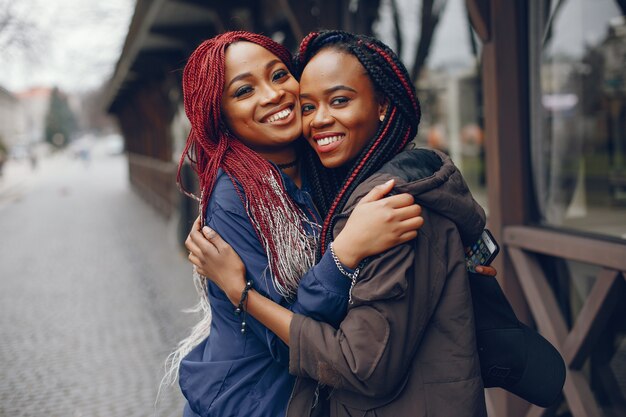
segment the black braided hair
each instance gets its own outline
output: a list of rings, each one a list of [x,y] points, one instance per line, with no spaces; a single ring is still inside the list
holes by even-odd
[[[350,195],[360,183],[380,169],[382,165],[394,157],[416,135],[421,113],[414,86],[405,67],[394,52],[382,42],[369,36],[352,34],[344,31],[324,31],[310,33],[301,43],[298,53],[295,58],[297,75],[301,74],[303,69],[310,60],[323,49],[331,48],[355,56],[363,66],[371,80],[377,93],[385,97],[389,102],[384,120],[375,136],[350,165],[332,169],[325,169],[312,148],[307,148],[305,152],[304,167],[309,177],[314,200],[320,210],[325,216],[318,255],[322,255],[332,238],[333,217],[342,211]]]

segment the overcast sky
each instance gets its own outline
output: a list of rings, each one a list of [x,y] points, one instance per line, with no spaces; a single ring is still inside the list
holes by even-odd
[[[427,64],[431,68],[436,68],[444,66],[468,66],[472,65],[472,59],[468,25],[464,0],[448,0],[438,27],[434,35]],[[409,0],[396,0],[401,11],[400,21],[404,37],[403,54],[402,59],[408,67],[413,64],[419,33],[419,23],[421,7],[421,1]],[[392,16],[389,0],[381,0],[380,18],[374,27],[378,37],[390,46],[395,48],[395,43],[393,35]]]
[[[82,91],[98,87],[111,75],[120,53],[134,9],[135,0],[0,0],[0,25],[3,10],[9,7],[32,27],[28,35],[35,40],[34,50],[24,52],[14,47],[2,49],[8,30],[0,30],[0,85],[12,91],[19,91],[32,86],[58,86],[67,91]],[[607,18],[620,15],[612,0],[568,0],[556,23],[558,35],[553,41],[551,49],[574,55],[581,55],[584,43],[597,43],[605,34]],[[427,64],[431,68],[451,67],[456,68],[472,65],[464,0],[448,0],[444,14],[437,29]],[[410,66],[417,42],[420,0],[397,0],[402,10],[401,17],[405,38],[403,60]],[[381,17],[375,29],[382,40],[394,47],[389,0],[381,0]]]
[[[111,75],[122,47],[134,9],[135,0],[108,0],[104,1],[84,0],[0,0],[0,9],[11,7],[14,14],[27,23],[31,28],[26,34],[35,41],[31,51],[13,46],[2,49],[7,33],[0,33],[0,85],[12,91],[19,91],[31,86],[56,85],[67,91],[80,91],[97,87]]]
[[[8,51],[0,51],[0,85],[12,91],[19,91],[31,86],[46,85],[56,85],[67,91],[80,91],[98,87],[111,75],[120,53],[134,9],[135,0],[112,0],[104,1],[82,0],[0,0],[0,7],[11,4],[17,14],[28,21],[36,29],[33,35],[37,40],[34,53],[23,53],[14,47]],[[444,16],[434,42],[430,64],[434,65],[471,60],[463,0],[449,0]],[[405,51],[409,62],[417,41],[418,2],[411,0],[400,0],[405,36]],[[390,26],[391,22],[389,14],[384,6],[387,1],[383,0],[381,22],[378,26],[382,39],[393,45]]]

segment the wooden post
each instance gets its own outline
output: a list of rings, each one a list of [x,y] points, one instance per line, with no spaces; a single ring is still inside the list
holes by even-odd
[[[486,172],[489,210],[488,225],[498,241],[504,243],[503,232],[508,225],[525,225],[530,217],[529,202],[533,201],[529,186],[529,161],[528,78],[527,23],[526,2],[518,0],[466,0],[473,26],[483,41],[482,60],[482,79],[484,95]],[[528,322],[530,313],[509,255],[504,249],[495,262],[498,272],[498,277],[503,289],[521,320]],[[526,402],[501,390],[489,390],[488,397],[491,410],[496,417],[521,417],[529,407]]]

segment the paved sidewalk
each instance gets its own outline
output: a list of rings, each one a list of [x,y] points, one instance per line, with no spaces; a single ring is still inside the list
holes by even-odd
[[[163,374],[163,361],[175,344],[187,333],[195,318],[180,311],[195,304],[196,297],[191,280],[191,269],[175,242],[175,225],[168,223],[129,189],[125,157],[94,157],[90,164],[60,154],[40,162],[39,168],[29,176],[24,168],[22,180],[0,186],[0,416],[95,417],[180,416],[183,402],[177,386],[164,391],[155,411],[154,403],[159,382]]]
[[[9,160],[4,164],[3,173],[0,177],[0,209],[5,205],[9,203],[20,199],[23,194],[27,191],[36,179],[41,170],[33,169],[29,162],[25,160],[18,161],[14,160]]]

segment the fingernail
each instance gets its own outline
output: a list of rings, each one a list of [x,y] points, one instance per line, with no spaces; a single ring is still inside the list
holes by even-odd
[[[208,234],[213,232],[213,230],[207,226],[204,226],[203,229],[204,232]]]
[[[479,266],[477,266],[476,268],[475,266],[475,271],[481,273],[483,272],[483,268]]]
[[[388,185],[394,182],[394,179],[392,179],[388,180],[385,184],[386,185]]]

